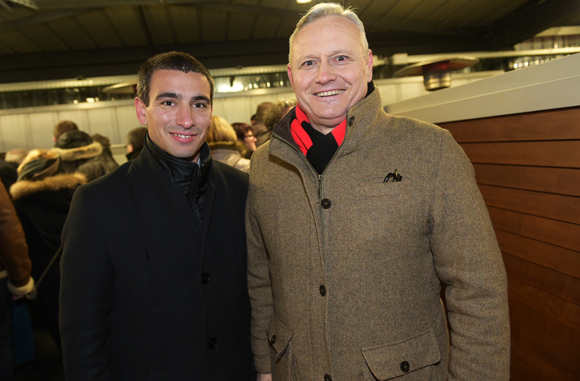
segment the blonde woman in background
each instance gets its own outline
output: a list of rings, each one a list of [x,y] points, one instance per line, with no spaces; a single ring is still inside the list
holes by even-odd
[[[213,159],[220,161],[249,174],[250,164],[250,160],[243,158],[246,152],[244,145],[238,141],[236,133],[234,129],[224,118],[217,116],[212,116],[212,121],[207,133],[207,142],[210,148]]]

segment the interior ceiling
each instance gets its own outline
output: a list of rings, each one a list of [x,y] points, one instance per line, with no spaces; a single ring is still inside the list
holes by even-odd
[[[210,69],[230,67],[287,64],[288,39],[301,15],[318,0],[308,4],[297,4],[295,0],[14,0],[0,0],[0,83],[20,82],[56,79],[134,74],[148,57],[166,51],[177,50],[191,53]],[[550,27],[580,24],[580,0],[350,0],[343,3],[353,6],[365,25],[370,47],[375,55],[387,57],[395,53],[421,54],[512,49],[514,45]]]

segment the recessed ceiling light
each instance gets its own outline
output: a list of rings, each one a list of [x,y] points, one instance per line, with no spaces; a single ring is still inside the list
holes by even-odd
[[[296,0],[298,4],[310,3],[312,0]]]

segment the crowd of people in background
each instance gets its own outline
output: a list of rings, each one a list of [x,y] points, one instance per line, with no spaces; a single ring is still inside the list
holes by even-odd
[[[3,287],[0,291],[17,299],[28,297],[27,307],[34,309],[42,329],[47,330],[57,348],[62,349],[59,328],[59,309],[61,236],[75,190],[80,186],[112,172],[118,165],[113,155],[109,138],[98,133],[91,135],[79,129],[75,122],[66,120],[56,124],[53,129],[54,148],[26,150],[18,147],[0,155],[0,177],[3,185],[0,191],[0,212],[2,216],[2,263],[8,263],[3,270],[0,264],[0,278]],[[219,116],[213,116],[207,135],[207,139],[213,159],[248,173],[250,168],[250,160],[257,147],[269,140],[272,129],[296,103],[295,99],[260,103],[249,124],[242,122],[230,122]],[[30,317],[21,315],[22,311],[28,313],[26,306],[16,315],[16,304],[2,299],[0,306],[0,371],[1,380],[10,380],[13,372],[13,364],[31,360],[30,356],[21,359],[12,357],[12,347],[22,340],[22,333],[12,333],[12,319],[23,319],[25,325],[30,325]],[[137,158],[145,146],[148,128],[138,126],[126,135],[126,160],[131,161]],[[28,334],[32,335],[32,327],[28,327]],[[28,353],[33,353],[33,348],[28,348]]]

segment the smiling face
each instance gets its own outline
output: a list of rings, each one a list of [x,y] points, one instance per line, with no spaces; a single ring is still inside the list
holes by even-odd
[[[149,107],[141,99],[135,98],[135,104],[138,118],[141,124],[147,125],[150,138],[157,145],[166,152],[175,157],[192,161],[198,161],[201,147],[205,141],[208,128],[211,123],[212,107],[210,99],[211,93],[209,81],[203,74],[194,72],[185,73],[177,70],[158,70],[152,75],[149,96]]]
[[[354,24],[342,17],[336,16],[327,16],[307,24],[296,36],[292,45],[292,61],[288,65],[288,74],[300,106],[307,115],[313,127],[324,133],[328,133],[345,119],[348,109],[365,97],[367,90],[367,83],[372,80],[372,54],[370,50],[364,52],[361,33]]]

